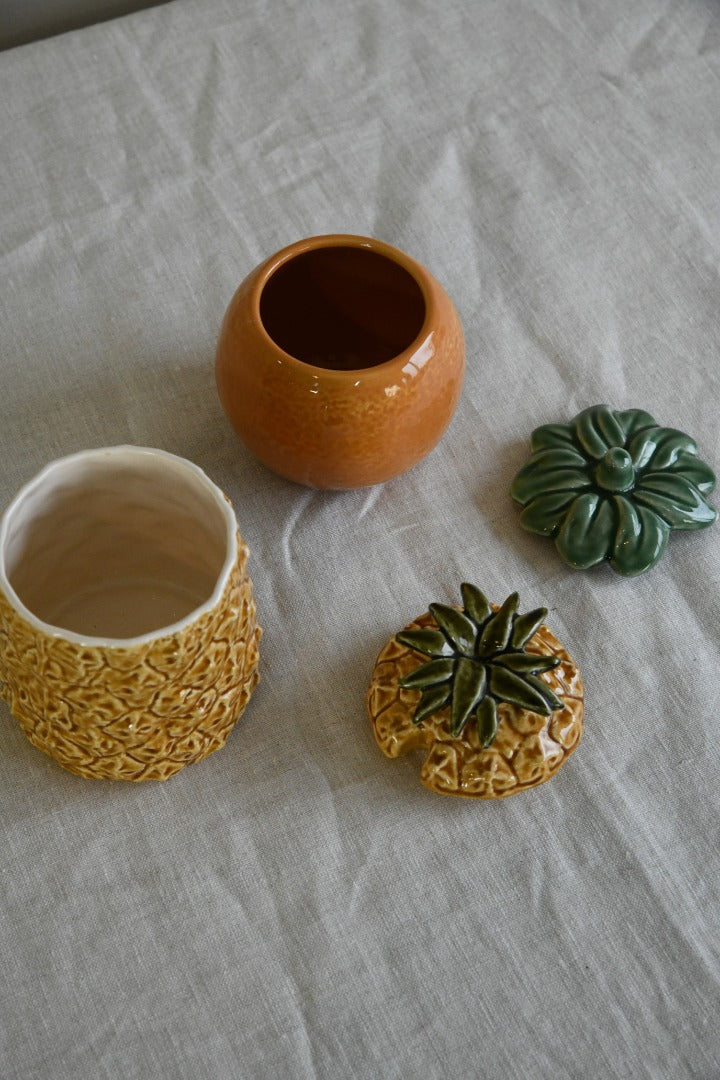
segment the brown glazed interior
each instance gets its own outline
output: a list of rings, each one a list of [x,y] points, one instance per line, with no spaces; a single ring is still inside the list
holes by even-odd
[[[337,246],[306,251],[282,264],[269,278],[260,296],[260,317],[266,332],[281,349],[302,362],[330,370],[357,370],[376,366],[393,358],[410,346],[421,331],[426,311],[423,294],[417,282],[406,269],[378,252],[366,248]]]

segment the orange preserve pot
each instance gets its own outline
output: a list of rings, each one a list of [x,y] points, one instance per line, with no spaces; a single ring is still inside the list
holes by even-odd
[[[427,270],[404,253],[379,240],[350,235],[326,235],[300,241],[272,256],[245,279],[232,299],[223,322],[217,350],[216,375],[221,403],[242,441],[266,466],[292,481],[319,488],[351,488],[383,482],[415,465],[435,446],[449,424],[460,395],[464,372],[464,340],[459,318],[451,299]]]

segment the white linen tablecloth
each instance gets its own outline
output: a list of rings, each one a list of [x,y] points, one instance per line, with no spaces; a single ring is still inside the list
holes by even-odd
[[[90,782],[66,773],[30,745],[4,705],[1,711],[0,1075],[6,1080],[234,1080],[238,1078],[711,1078],[720,1076],[720,749],[720,527],[672,536],[663,562],[639,579],[567,569],[549,543],[522,531],[507,489],[537,424],[569,420],[588,404],[640,407],[697,438],[702,459],[720,467],[720,6],[710,0],[588,0],[303,2],[179,0],[156,9],[0,54],[1,502],[50,459],[82,448],[128,442],[161,447],[196,461],[231,497],[248,544],[263,636],[261,685],[226,748],[161,786]],[[221,318],[237,283],[263,258],[296,238],[333,231],[380,236],[425,263],[454,297],[466,330],[469,372],[456,418],[437,450],[411,472],[378,488],[340,493],[309,491],[273,476],[245,451],[220,410],[212,364]],[[495,601],[517,588],[524,610],[546,603],[551,625],[581,665],[586,685],[586,732],[580,749],[549,785],[496,804],[440,797],[419,786],[417,761],[387,762],[375,745],[363,702],[375,656],[388,637],[433,601],[457,602],[461,580],[473,580]]]

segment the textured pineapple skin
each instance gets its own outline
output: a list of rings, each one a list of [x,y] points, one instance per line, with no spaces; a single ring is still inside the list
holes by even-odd
[[[576,748],[582,735],[584,700],[582,682],[578,667],[551,631],[543,624],[526,646],[526,651],[559,657],[561,664],[540,676],[563,702],[563,709],[554,712],[548,717],[505,703],[498,705],[499,731],[490,747],[483,749],[478,740],[476,726],[471,720],[460,737],[450,735],[448,707],[416,726],[412,719],[420,695],[419,691],[399,688],[399,681],[427,658],[392,638],[378,655],[367,696],[367,706],[376,740],[386,757],[395,758],[415,749],[425,749],[429,751],[420,773],[421,782],[434,792],[487,799],[506,797],[543,783],[553,776]],[[428,612],[408,625],[405,630],[437,628],[435,621]]]
[[[31,742],[71,772],[90,778],[132,780],[164,780],[223,746],[258,681],[258,644],[261,632],[257,625],[252,585],[246,569],[249,551],[238,534],[238,555],[220,600],[213,608],[175,634],[155,638],[144,645],[125,648],[81,645],[44,633],[24,620],[0,591],[0,691]]]

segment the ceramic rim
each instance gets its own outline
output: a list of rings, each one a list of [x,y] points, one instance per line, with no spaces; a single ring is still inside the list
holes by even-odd
[[[428,342],[435,316],[435,306],[429,271],[399,249],[378,239],[352,234],[328,234],[310,237],[296,242],[282,249],[261,265],[251,289],[250,304],[254,323],[268,345],[282,355],[290,365],[303,370],[317,373],[324,380],[347,382],[358,378],[384,380],[389,369],[396,366],[401,368],[410,360],[415,360],[414,368],[424,348],[432,349]],[[420,290],[424,305],[424,318],[418,333],[401,352],[387,360],[371,366],[343,370],[313,365],[285,351],[267,331],[260,313],[261,296],[269,280],[283,265],[300,256],[310,252],[333,247],[364,249],[387,259],[408,273]]]
[[[232,506],[218,486],[214,484],[201,468],[185,458],[159,449],[126,444],[81,451],[52,461],[20,488],[0,518],[0,587],[16,611],[35,629],[51,637],[60,638],[81,646],[103,647],[128,649],[180,633],[200,617],[213,609],[221,598],[237,558],[237,524]],[[152,631],[132,637],[118,638],[80,634],[40,619],[20,599],[8,578],[5,555],[9,528],[16,513],[21,510],[24,502],[56,472],[96,459],[109,457],[128,458],[153,458],[164,466],[197,479],[217,505],[225,520],[225,558],[212,591],[208,598],[181,619]]]

